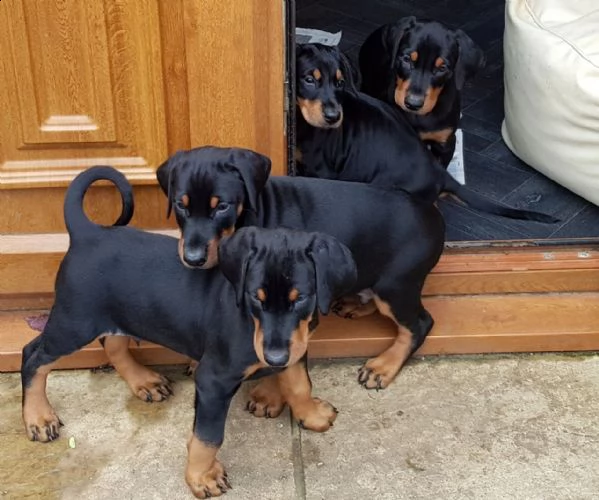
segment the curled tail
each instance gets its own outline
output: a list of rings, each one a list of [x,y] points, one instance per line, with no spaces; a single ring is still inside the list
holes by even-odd
[[[489,213],[498,215],[513,219],[530,220],[545,223],[554,223],[559,222],[559,219],[547,214],[539,212],[513,208],[502,205],[477,193],[460,184],[447,172],[444,191],[446,191],[453,194],[470,207]]]
[[[78,233],[98,226],[87,217],[83,209],[83,201],[85,194],[92,183],[101,180],[107,180],[113,183],[120,192],[122,201],[122,212],[118,219],[114,224],[116,226],[123,226],[129,223],[133,215],[134,205],[132,188],[125,176],[114,168],[109,166],[94,166],[80,173],[71,183],[68,188],[65,196],[64,209],[64,217],[67,230],[71,238]]]

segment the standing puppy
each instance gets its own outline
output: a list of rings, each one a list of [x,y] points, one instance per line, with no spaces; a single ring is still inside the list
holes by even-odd
[[[359,183],[281,176],[269,178],[271,163],[266,156],[241,148],[223,148],[206,146],[179,152],[157,169],[157,178],[168,199],[168,205],[174,212],[181,232],[180,245],[182,263],[190,267],[208,269],[218,264],[216,248],[231,234],[243,226],[283,227],[329,234],[349,248],[357,265],[358,277],[353,294],[369,288],[374,295],[374,300],[364,308],[343,301],[335,311],[342,316],[355,317],[379,311],[397,324],[397,339],[385,352],[367,361],[360,371],[359,382],[368,389],[382,389],[390,384],[410,355],[420,347],[433,326],[433,319],[422,303],[421,294],[425,279],[440,257],[444,241],[444,223],[440,213],[432,203],[420,203],[404,193],[380,189]],[[267,392],[277,402],[281,399],[273,388]]]
[[[447,168],[455,149],[455,134],[460,118],[460,93],[466,80],[472,77],[484,64],[484,53],[463,30],[453,30],[435,21],[419,20],[412,16],[390,24],[383,25],[369,35],[360,50],[359,61],[362,78],[362,91],[386,102],[397,105],[405,114],[411,124],[436,158]]]
[[[62,424],[46,397],[46,379],[54,364],[60,357],[73,353],[100,336],[126,335],[160,344],[200,362],[195,373],[196,391],[193,433],[188,445],[186,480],[192,492],[199,498],[218,496],[230,488],[223,465],[215,458],[224,438],[225,421],[231,400],[244,380],[274,373],[280,392],[303,427],[322,432],[331,427],[337,412],[330,404],[311,396],[311,386],[305,364],[308,339],[317,322],[318,310],[326,315],[333,299],[351,288],[356,278],[356,268],[348,248],[327,235],[286,230],[244,229],[221,244],[219,252],[220,269],[193,273],[180,264],[177,239],[121,226],[131,218],[133,208],[131,187],[122,174],[109,167],[95,167],[80,174],[68,188],[65,201],[65,220],[70,239],[69,249],[60,267],[56,282],[56,299],[43,332],[24,347],[22,360],[23,418],[27,435],[31,440],[45,442],[56,439]],[[103,179],[116,183],[125,202],[119,227],[102,227],[88,220],[81,207],[84,195],[91,183]],[[110,361],[125,379],[135,378],[145,369],[130,357],[120,355],[107,347]]]

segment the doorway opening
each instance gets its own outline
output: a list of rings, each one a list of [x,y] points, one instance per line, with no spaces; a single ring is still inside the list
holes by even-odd
[[[290,34],[295,33],[295,27],[318,29],[333,33],[342,32],[339,48],[347,55],[356,68],[360,46],[369,34],[381,25],[412,15],[441,21],[450,27],[463,29],[485,52],[486,65],[466,86],[462,94],[462,117],[461,121],[464,173],[467,186],[495,200],[517,208],[521,207],[551,214],[561,219],[558,224],[543,224],[531,221],[514,220],[477,211],[446,200],[439,200],[439,207],[445,217],[447,227],[446,238],[448,247],[460,247],[509,245],[585,245],[599,243],[599,207],[578,196],[527,165],[511,153],[501,137],[501,125],[504,117],[503,96],[503,64],[504,0],[374,0],[367,2],[356,0],[289,0],[288,5]],[[294,64],[294,46],[289,46],[290,64]],[[293,124],[290,124],[290,150],[293,150]],[[294,85],[294,68],[290,68],[289,81]],[[292,45],[295,37],[289,37]]]

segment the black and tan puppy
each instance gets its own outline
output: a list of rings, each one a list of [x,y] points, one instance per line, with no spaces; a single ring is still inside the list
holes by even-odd
[[[215,250],[222,238],[243,226],[282,227],[321,232],[332,235],[351,250],[358,269],[358,278],[353,293],[369,288],[374,295],[374,302],[367,308],[345,301],[339,304],[338,314],[356,316],[372,313],[377,309],[396,323],[399,333],[394,344],[378,357],[368,360],[361,370],[359,380],[367,389],[384,388],[392,381],[408,358],[423,342],[433,326],[433,320],[421,303],[421,292],[425,279],[440,257],[444,242],[444,225],[442,217],[433,204],[420,203],[405,194],[378,189],[362,184],[295,177],[269,177],[270,161],[267,157],[246,149],[203,147],[177,153],[158,169],[157,177],[176,215],[181,234],[180,255],[185,265],[206,269],[217,263]],[[276,388],[268,387],[266,381],[260,386],[264,395],[278,401]]]
[[[65,221],[70,237],[70,247],[60,267],[56,283],[56,299],[44,331],[24,348],[22,361],[23,417],[27,434],[31,440],[45,442],[57,439],[61,422],[46,397],[46,380],[54,362],[102,336],[127,335],[157,343],[200,362],[195,374],[196,388],[195,417],[192,436],[188,444],[187,483],[196,497],[218,496],[229,488],[226,473],[216,456],[224,437],[225,421],[231,399],[245,379],[273,374],[282,398],[288,403],[294,416],[307,429],[326,431],[335,420],[336,411],[330,404],[311,396],[311,387],[305,364],[308,337],[316,325],[319,311],[326,314],[333,299],[352,287],[356,279],[356,268],[348,249],[330,236],[279,229],[245,228],[219,246],[220,269],[195,273],[183,267],[177,255],[177,239],[124,227],[102,227],[88,220],[82,209],[84,193],[92,182],[103,178],[117,184],[125,202],[119,224],[126,224],[132,213],[131,187],[122,175],[110,167],[95,167],[80,174],[69,187],[65,201]],[[146,370],[133,360],[113,351],[107,342],[107,355],[125,379],[138,378],[137,372]]]
[[[399,106],[422,140],[429,146],[431,151],[445,168],[449,165],[455,150],[455,132],[459,124],[461,106],[460,93],[466,80],[473,77],[484,64],[485,59],[482,51],[465,32],[459,29],[453,30],[436,21],[417,19],[411,15],[394,23],[383,25],[369,35],[360,50],[359,61],[362,78],[362,91],[381,100]]]
[[[296,57],[296,87],[298,112],[297,117],[297,170],[299,175],[373,184],[382,188],[405,191],[419,200],[432,203],[443,193],[449,193],[473,208],[505,217],[555,223],[556,218],[537,212],[506,207],[458,183],[433,157],[406,118],[398,108],[355,90],[345,58],[337,48],[316,44],[298,45]],[[326,113],[338,120],[329,124]]]

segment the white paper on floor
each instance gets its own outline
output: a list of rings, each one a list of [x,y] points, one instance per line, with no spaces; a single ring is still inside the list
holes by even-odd
[[[315,43],[319,43],[324,45],[335,46],[339,44],[342,36],[342,30],[336,33],[332,33],[315,29],[301,28],[297,27],[296,30],[296,43],[300,44]]]
[[[463,149],[463,137],[462,130],[458,128],[455,133],[456,137],[456,145],[454,154],[452,159],[449,165],[447,170],[459,183],[463,185],[466,183],[465,178],[464,162]]]

